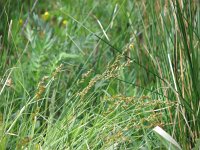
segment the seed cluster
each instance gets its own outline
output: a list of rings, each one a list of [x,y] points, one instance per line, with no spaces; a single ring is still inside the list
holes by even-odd
[[[37,100],[41,98],[42,94],[44,93],[46,88],[46,84],[45,84],[46,82],[49,78],[49,76],[44,76],[40,82],[38,84],[38,89],[35,95],[35,96]],[[53,79],[55,79],[58,74],[59,72],[60,74],[63,65],[61,64],[62,65],[58,66],[52,74],[51,77]]]
[[[118,125],[124,130],[121,132],[131,131],[134,129],[135,132],[139,132],[142,129],[151,129],[156,126],[164,126],[165,124],[163,120],[164,117],[163,114],[167,109],[168,108],[172,107],[176,104],[172,102],[168,102],[161,100],[154,100],[147,96],[137,97],[133,96],[117,95],[113,95],[115,96],[108,97],[104,97],[104,101],[107,105],[103,113],[104,118],[108,118],[114,114],[121,114],[115,119],[119,119],[121,116],[121,122],[124,122]],[[116,136],[112,135],[112,139]]]
[[[99,74],[94,77],[90,80],[88,84],[82,91],[78,93],[78,97],[79,96],[82,98],[86,95],[91,88],[99,81],[104,80],[109,80],[109,79],[118,77],[118,71],[120,71],[120,70],[125,68],[125,67],[130,65],[131,62],[129,61],[125,62],[121,62],[122,58],[124,58],[124,53],[126,50],[121,54],[116,56],[116,57],[115,61],[111,64],[108,65],[105,71],[101,74]],[[80,83],[84,82],[84,79],[89,76],[89,75],[92,71],[93,70],[89,70],[88,72],[82,75],[82,77],[81,81],[78,82]]]

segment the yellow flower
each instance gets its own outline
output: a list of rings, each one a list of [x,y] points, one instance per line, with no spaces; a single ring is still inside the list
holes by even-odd
[[[50,15],[48,11],[46,11],[43,15],[42,13],[42,18],[45,22],[46,21],[50,18]]]
[[[133,49],[134,47],[134,46],[132,42],[129,46],[129,49]]]
[[[19,19],[19,25],[23,25],[23,20],[21,19]]]
[[[67,20],[63,20],[62,23],[63,26],[66,26],[67,24]]]

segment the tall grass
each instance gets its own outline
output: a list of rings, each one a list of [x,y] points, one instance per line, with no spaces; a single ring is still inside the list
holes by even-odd
[[[2,1],[0,34],[0,70],[0,149],[190,149],[199,147],[199,117],[200,102],[199,65],[200,14],[199,1],[174,0],[131,1],[127,0],[119,1],[57,1],[47,2],[33,1],[29,3],[22,1],[13,2],[9,1]]]

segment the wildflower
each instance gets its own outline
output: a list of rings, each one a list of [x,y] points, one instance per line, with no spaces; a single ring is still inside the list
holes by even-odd
[[[132,42],[129,46],[129,49],[133,49],[134,47],[134,46]]]
[[[62,23],[63,26],[66,26],[67,24],[67,20],[63,20]]]
[[[50,18],[50,15],[48,11],[46,11],[43,15],[42,13],[42,18],[45,22],[46,21]]]
[[[23,20],[21,19],[19,19],[19,22],[18,22],[21,27],[23,24]]]

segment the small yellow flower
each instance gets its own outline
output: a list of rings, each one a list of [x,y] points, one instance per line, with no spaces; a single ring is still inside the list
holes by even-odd
[[[133,49],[134,47],[134,46],[132,42],[129,46],[129,49]]]
[[[19,19],[19,25],[23,25],[23,20],[21,19]]]
[[[66,26],[67,24],[67,20],[63,20],[62,23],[63,26]]]
[[[43,15],[42,13],[42,18],[45,22],[46,21],[50,18],[50,15],[48,11],[46,11]]]

